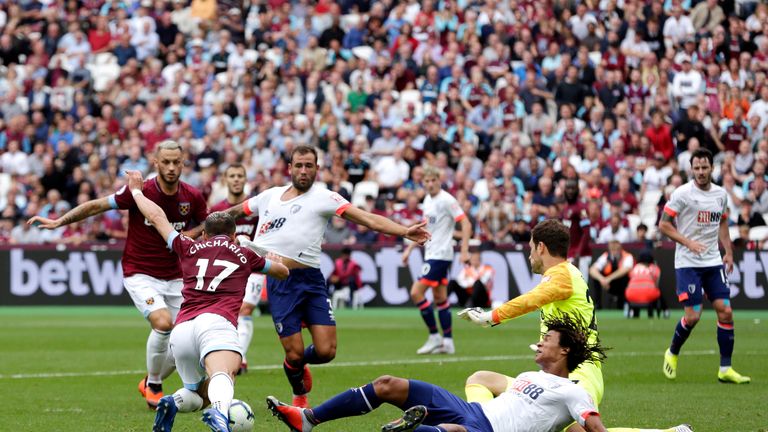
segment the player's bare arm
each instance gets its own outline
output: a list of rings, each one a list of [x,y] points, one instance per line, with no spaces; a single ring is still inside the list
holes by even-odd
[[[130,170],[125,172],[128,179],[128,186],[133,196],[138,208],[146,218],[155,228],[165,241],[175,230],[168,220],[164,212],[159,206],[143,195],[142,191],[143,187],[143,179],[141,173],[137,171]]]
[[[28,226],[35,224],[40,228],[52,230],[72,223],[77,222],[92,216],[100,214],[112,208],[107,197],[103,197],[97,199],[91,200],[79,205],[55,220],[38,216],[34,216],[27,221]]]
[[[468,263],[470,259],[469,248],[469,241],[471,237],[472,233],[472,227],[469,221],[468,217],[465,216],[460,220],[461,230],[460,260],[461,263]]]
[[[422,245],[428,241],[432,235],[425,229],[426,221],[411,225],[410,227],[406,227],[382,216],[373,214],[353,206],[350,206],[342,215],[343,218],[357,224],[366,226],[375,231],[390,235],[395,235],[403,237]]]
[[[606,432],[607,430],[603,424],[601,420],[599,415],[589,415],[585,421],[585,428],[587,432]]]
[[[674,241],[686,247],[696,254],[701,254],[706,250],[706,246],[698,241],[692,240],[687,238],[680,233],[673,224],[673,217],[665,212],[662,212],[661,219],[659,223],[659,230],[665,235]]]
[[[402,263],[405,265],[408,261],[409,256],[412,251],[417,245],[417,244],[412,242],[408,244],[403,252],[401,259],[402,259]]]
[[[725,269],[728,274],[732,273],[734,264],[734,260],[732,250],[732,244],[729,230],[728,226],[727,217],[722,217],[720,221],[719,228],[719,239],[722,246],[724,250],[723,262]]]
[[[229,209],[225,210],[225,213],[226,212],[230,215],[236,220],[246,215],[244,207],[246,205],[247,201],[245,203],[241,203],[229,208]]]
[[[274,253],[271,252],[266,254],[265,259],[271,263],[269,268],[266,274],[271,277],[277,279],[283,280],[287,278],[289,274],[289,270],[282,262],[282,257]]]

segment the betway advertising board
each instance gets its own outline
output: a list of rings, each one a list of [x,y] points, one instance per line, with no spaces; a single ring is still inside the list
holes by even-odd
[[[0,305],[132,305],[131,301],[122,284],[122,269],[120,263],[123,249],[98,246],[67,249],[0,247]],[[363,286],[362,298],[367,306],[401,306],[410,304],[409,291],[412,281],[418,277],[424,263],[419,249],[412,253],[406,266],[401,264],[401,249],[398,245],[354,250],[351,257],[361,265]],[[733,307],[743,309],[768,309],[766,290],[768,286],[768,251],[736,251],[735,270],[729,277]],[[499,247],[482,252],[482,261],[496,269],[492,297],[494,301],[502,302],[531,290],[540,281],[540,276],[530,273],[527,250]],[[653,252],[662,269],[661,288],[670,305],[676,304],[673,248],[660,248]],[[322,271],[327,277],[331,272],[337,251],[330,250],[322,254]],[[589,263],[582,262],[579,266],[586,275]],[[458,273],[459,267],[455,261],[451,272]]]

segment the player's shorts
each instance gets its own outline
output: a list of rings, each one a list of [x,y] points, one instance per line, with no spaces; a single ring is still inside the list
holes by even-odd
[[[399,408],[406,409],[418,405],[426,405],[428,414],[423,424],[429,426],[436,426],[443,423],[452,424],[458,424],[464,426],[468,432],[476,432],[491,431],[492,427],[478,402],[467,402],[439,386],[416,380],[409,380],[409,393],[406,402]]]
[[[145,318],[151,313],[157,310],[167,308],[171,314],[173,320],[175,321],[177,315],[183,299],[181,292],[183,285],[182,279],[166,280],[161,280],[145,274],[135,274],[124,278],[124,285],[135,305],[142,313]]]
[[[236,327],[225,318],[217,314],[204,313],[191,320],[179,324],[172,330],[170,338],[170,348],[175,360],[177,370],[185,388],[195,391],[206,376],[204,365],[204,358],[210,353],[216,351],[232,351],[242,355]]]
[[[426,260],[422,267],[422,271],[418,282],[433,288],[442,285],[447,286],[448,282],[449,268],[451,264],[451,261],[443,260]]]
[[[263,290],[266,284],[267,278],[265,274],[258,273],[254,273],[249,276],[246,286],[245,294],[243,300],[244,303],[248,303],[254,305],[258,305]]]
[[[589,394],[596,408],[598,408],[604,393],[604,384],[601,367],[601,363],[584,362],[575,370],[569,374],[568,378],[581,387]],[[507,385],[506,390],[510,389],[515,381],[515,377],[506,376],[507,380]]]
[[[702,304],[704,293],[710,301],[730,298],[730,290],[728,286],[728,282],[723,265],[697,268],[692,267],[676,269],[676,277],[677,281],[676,292],[679,301],[685,306],[696,306]]]
[[[302,324],[335,326],[336,324],[325,278],[319,269],[313,268],[291,269],[288,279],[282,280],[267,277],[267,286],[270,310],[277,333],[282,338],[301,332]]]

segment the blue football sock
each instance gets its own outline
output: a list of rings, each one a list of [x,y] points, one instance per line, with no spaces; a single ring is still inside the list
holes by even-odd
[[[316,424],[341,418],[355,416],[365,414],[379,407],[383,403],[375,393],[373,384],[369,382],[366,386],[350,389],[335,396],[316,407],[311,409],[312,415]]]
[[[296,367],[291,365],[285,360],[283,365],[285,374],[292,388],[293,395],[302,395],[307,393],[303,383],[304,371],[304,366]]]
[[[443,303],[436,304],[438,311],[438,316],[443,333],[444,338],[452,338],[452,319],[450,309],[450,304],[447,299]]]
[[[673,354],[678,355],[682,346],[690,335],[692,328],[689,328],[686,321],[684,316],[677,325],[672,340],[670,347],[670,352]]]
[[[309,364],[316,364],[327,363],[327,361],[323,361],[318,355],[313,344],[311,344],[305,348],[304,353],[304,363]]]
[[[443,428],[439,426],[431,426],[421,425],[419,426],[412,431],[417,432],[448,432]]]
[[[437,334],[437,323],[434,314],[432,305],[430,301],[425,299],[416,305],[420,310],[421,315],[425,323],[429,330],[430,334]]]
[[[734,347],[734,328],[733,323],[717,322],[717,337],[720,354],[720,367],[726,367],[731,366],[731,359]]]

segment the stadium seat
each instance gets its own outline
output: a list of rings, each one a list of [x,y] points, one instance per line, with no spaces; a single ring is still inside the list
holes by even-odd
[[[729,226],[729,231],[731,240],[735,240],[740,238],[739,226],[731,226],[730,228]]]
[[[754,241],[762,241],[768,238],[768,226],[757,226],[759,227],[754,227],[750,229],[749,234],[749,240]]]
[[[354,190],[352,194],[351,200],[352,204],[359,207],[364,205],[366,196],[371,196],[374,198],[378,197],[379,190],[379,186],[377,182],[371,181],[361,181],[355,185]]]
[[[334,290],[332,296],[332,305],[333,309],[338,309],[345,306],[350,300],[350,288],[348,287],[338,289]]]

